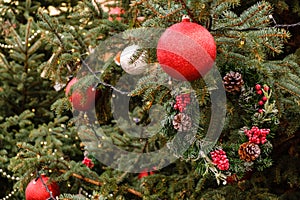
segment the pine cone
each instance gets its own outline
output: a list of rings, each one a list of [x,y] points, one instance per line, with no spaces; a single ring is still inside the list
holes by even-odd
[[[239,150],[238,149],[238,154],[239,154],[241,159],[246,161],[249,162],[253,161],[257,158],[258,158],[261,152],[260,148],[257,144],[249,142],[248,142],[241,144]]]
[[[241,74],[237,72],[230,71],[230,72],[226,74],[223,78],[223,83],[226,91],[231,93],[240,92],[244,83],[243,79]]]
[[[190,130],[190,129],[192,125],[192,121],[190,117],[188,115],[184,113],[180,113],[176,115],[175,114],[173,121],[173,125],[175,129],[181,132],[183,131],[187,131]]]

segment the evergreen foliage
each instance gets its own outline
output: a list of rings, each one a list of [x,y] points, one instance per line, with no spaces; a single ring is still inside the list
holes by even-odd
[[[60,199],[268,199],[297,199],[300,195],[299,163],[300,143],[299,131],[300,95],[299,49],[289,43],[297,41],[294,29],[290,30],[275,23],[289,23],[290,19],[283,16],[288,11],[299,15],[299,2],[295,1],[184,0],[98,1],[94,0],[68,1],[0,0],[0,100],[0,167],[1,171],[0,184],[4,189],[0,191],[1,198],[17,189],[12,198],[25,199],[24,192],[27,185],[37,174],[44,173],[59,183],[61,192]],[[219,85],[209,76],[190,82],[182,82],[173,80],[159,68],[156,57],[156,49],[147,47],[156,46],[158,37],[164,29],[179,22],[183,15],[188,15],[192,21],[206,27],[214,37],[217,47],[216,68],[223,77],[230,71],[236,71],[242,74],[245,85],[238,94],[226,93],[226,115],[223,130],[218,140],[208,144],[205,137],[210,128],[213,103],[210,96]],[[137,174],[116,170],[111,166],[123,168],[128,166],[128,156],[113,155],[112,144],[128,152],[149,153],[167,146],[177,159],[166,167],[161,160],[167,152],[151,158],[152,162],[157,164],[153,172],[142,178]],[[127,46],[136,43],[143,48],[132,57],[132,63],[144,53],[149,67],[144,75],[129,78],[115,60],[118,53]],[[84,90],[91,85],[96,92],[95,110],[88,112],[74,110],[64,89],[72,77],[80,78],[80,84],[74,85],[71,91]],[[238,153],[240,145],[248,141],[245,131],[254,126],[270,130],[266,142],[259,143],[260,153],[258,158],[250,162],[243,161]],[[186,111],[192,118],[191,136],[182,134],[181,138],[173,140],[178,132],[174,127],[174,118],[179,112],[173,107],[179,94],[191,94],[191,105]],[[209,152],[224,149],[230,164],[229,170],[220,170]],[[120,21],[108,12],[115,7],[122,7],[124,11]],[[131,169],[138,165],[147,168],[141,157],[136,157]],[[84,157],[90,158],[95,165],[91,169],[81,162]],[[255,90],[256,83],[263,88],[261,97]],[[183,153],[178,150],[186,141],[189,145]],[[266,97],[264,104],[258,105],[262,95]],[[128,113],[117,113],[128,108]]]

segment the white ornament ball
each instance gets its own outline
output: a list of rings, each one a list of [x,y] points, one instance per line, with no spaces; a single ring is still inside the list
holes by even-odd
[[[133,55],[136,55],[137,50],[141,48],[137,45],[132,45],[127,47],[122,51],[122,52],[120,56],[120,64],[123,70],[129,74],[134,75],[142,74],[146,69],[147,67],[147,63],[144,61],[145,55],[144,53],[141,54],[138,59],[135,59]],[[131,61],[135,60],[134,61],[134,62]]]

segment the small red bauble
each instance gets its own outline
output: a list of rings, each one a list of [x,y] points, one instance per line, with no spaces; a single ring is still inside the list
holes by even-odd
[[[60,195],[60,192],[58,184],[55,182],[47,183],[47,182],[49,179],[50,178],[44,175],[41,175],[40,177],[31,181],[28,185],[25,191],[26,200],[45,200],[51,197],[50,196],[50,195],[46,188],[44,184],[46,184],[50,192],[52,192],[52,195],[54,198]],[[43,179],[43,183],[42,181]]]
[[[190,22],[189,18],[183,17],[182,22],[175,24],[168,28],[166,30],[159,39],[157,47],[157,58],[163,70],[172,77],[179,80],[185,80],[192,81],[204,76],[213,66],[214,62],[216,58],[216,45],[213,37],[208,30],[199,24]]]
[[[143,170],[143,171],[139,173],[138,178],[139,179],[144,178],[142,177],[146,177],[150,175],[154,175],[156,173],[153,171],[149,171],[148,173],[148,169],[147,169]],[[156,168],[154,167],[151,169],[156,170]]]
[[[147,177],[148,176],[148,172],[144,171],[142,172],[140,172],[138,176],[138,179],[140,179],[144,177]]]
[[[122,8],[116,7],[114,8],[113,8],[109,11],[108,15],[109,13],[109,17],[108,19],[109,21],[113,21],[114,19],[118,21],[121,21],[122,19],[121,15],[125,13],[125,12]]]
[[[75,109],[79,111],[86,111],[90,109],[94,106],[95,102],[96,94],[95,89],[91,86],[84,91],[76,90],[75,89],[69,97],[69,101],[70,101],[74,109]],[[77,78],[73,78],[68,84],[65,91],[66,96],[68,96],[72,86],[77,82],[78,82],[78,80]]]

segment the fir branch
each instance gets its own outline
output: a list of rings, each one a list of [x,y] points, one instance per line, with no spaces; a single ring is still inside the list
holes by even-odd
[[[72,173],[71,177],[72,176],[79,179],[92,184],[98,186],[102,186],[105,184],[102,182],[98,181],[88,178],[84,177],[81,175],[75,173]],[[135,195],[139,197],[142,197],[142,194],[139,192],[131,188],[127,188],[127,191],[130,193]],[[61,169],[60,168],[59,172],[64,173],[65,173],[68,171]]]
[[[184,10],[185,9],[187,11],[188,15],[191,19],[192,21],[196,22],[197,21],[193,13],[188,7],[186,3],[185,4],[184,0],[175,0],[179,2],[180,2]]]
[[[49,21],[46,17],[44,13],[42,13],[42,10],[39,10],[38,15],[39,13],[40,18],[47,24],[49,28],[55,35],[59,41],[61,47],[64,49],[64,45],[63,41],[61,37],[54,27],[53,27]]]
[[[82,63],[84,67],[86,67],[93,75],[97,80],[99,84],[103,85],[110,88],[119,93],[125,95],[125,94],[127,95],[130,93],[128,92],[122,91],[118,89],[110,84],[104,82],[100,80],[100,79],[88,64],[89,63],[87,63],[83,60],[81,60]]]
[[[142,0],[140,1],[131,1],[130,7],[131,6],[132,7],[140,5],[149,0]]]
[[[165,15],[163,15],[160,13],[153,7],[148,3],[146,4],[147,8],[149,8],[154,14],[155,15],[157,16],[161,19],[167,18],[171,16],[172,16],[183,9],[182,7],[174,10],[174,11],[171,12]]]

